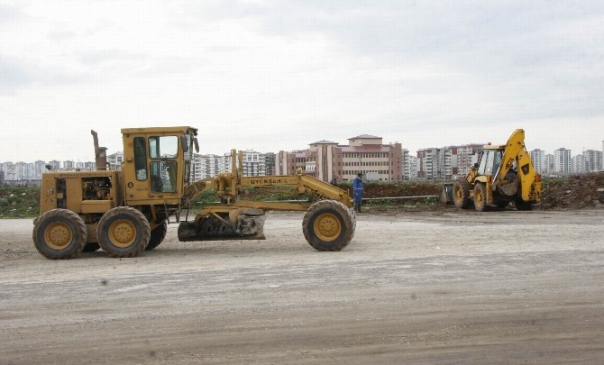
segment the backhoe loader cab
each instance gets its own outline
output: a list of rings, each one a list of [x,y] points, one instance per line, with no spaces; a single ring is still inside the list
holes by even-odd
[[[485,176],[488,175],[495,175],[499,168],[503,155],[505,146],[499,146],[485,145],[482,152],[480,156],[477,170],[477,174]]]
[[[536,172],[524,143],[524,133],[523,129],[517,129],[509,138],[505,145],[496,145],[488,144],[483,146],[478,166],[474,166],[466,176],[453,183],[446,183],[443,188],[443,198],[445,202],[452,201],[459,208],[468,208],[472,203],[477,211],[482,211],[491,207],[505,208],[512,201],[518,210],[530,210],[532,205],[540,202],[541,182],[541,176]]]
[[[338,251],[345,247],[354,236],[355,216],[350,209],[352,205],[348,192],[300,173],[292,176],[271,176],[241,177],[242,155],[233,150],[231,172],[220,174],[216,177],[193,182],[191,171],[194,152],[199,150],[196,137],[197,129],[189,127],[122,128],[124,158],[120,170],[107,167],[106,148],[99,147],[97,133],[92,131],[97,171],[46,172],[42,177],[40,200],[40,215],[34,220],[33,239],[36,249],[44,256],[51,259],[66,259],[74,257],[83,251],[94,251],[101,248],[111,257],[134,257],[146,250],[153,250],[164,240],[170,218],[179,223],[178,238],[182,241],[241,239],[263,239],[264,213],[269,210],[306,211],[303,223],[303,232],[309,244],[317,250]],[[300,194],[311,197],[308,201],[281,202],[241,201],[239,192],[243,186],[264,189],[275,189],[286,186]],[[191,201],[197,194],[213,188],[220,203],[203,207],[193,221],[180,221],[181,212],[188,209]]]

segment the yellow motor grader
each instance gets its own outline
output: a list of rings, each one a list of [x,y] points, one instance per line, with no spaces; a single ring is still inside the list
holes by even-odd
[[[484,145],[479,161],[469,172],[466,176],[454,182],[444,184],[442,198],[446,202],[453,202],[457,208],[464,209],[469,208],[473,204],[477,211],[482,211],[492,207],[504,208],[513,202],[517,210],[531,210],[533,205],[539,203],[541,198],[541,175],[535,171],[530,155],[525,146],[525,134],[523,129],[517,129],[512,134],[505,145],[496,145],[490,144]]]
[[[347,191],[298,172],[297,175],[242,177],[242,154],[232,151],[231,172],[220,174],[216,177],[193,182],[191,173],[194,150],[198,152],[197,129],[184,126],[178,127],[133,128],[122,129],[124,155],[121,171],[107,168],[106,148],[99,147],[97,133],[92,130],[97,171],[48,171],[42,175],[40,203],[40,215],[34,220],[33,239],[36,249],[48,259],[70,259],[84,251],[94,251],[101,248],[108,255],[114,257],[134,257],[144,251],[156,248],[166,236],[167,226],[171,219],[179,223],[178,234],[179,241],[194,241],[236,239],[264,239],[263,228],[266,210],[306,211],[302,224],[303,234],[310,245],[319,251],[340,251],[353,239],[356,222],[351,200]],[[246,187],[271,188],[288,187],[306,198],[305,200],[268,202],[241,199],[241,189]],[[193,198],[209,188],[215,190],[218,202],[203,207],[193,220],[181,220],[184,211],[188,212]]]

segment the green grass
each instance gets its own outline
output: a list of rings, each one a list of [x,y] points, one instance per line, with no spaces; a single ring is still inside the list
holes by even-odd
[[[39,202],[40,190],[36,187],[22,187],[0,186],[0,218],[15,218],[34,217],[38,215],[39,211]]]
[[[544,180],[543,178],[541,183],[542,187],[542,191],[545,191],[548,187],[550,185],[561,185],[569,181],[570,178],[567,176],[563,176],[565,177],[545,178]]]

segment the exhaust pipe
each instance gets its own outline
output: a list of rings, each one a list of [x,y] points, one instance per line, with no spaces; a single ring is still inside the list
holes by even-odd
[[[98,141],[98,137],[97,133],[93,130],[91,130],[91,134],[93,135],[95,154],[95,160],[96,170],[107,170],[107,157],[106,153],[107,149],[106,147],[99,147]]]

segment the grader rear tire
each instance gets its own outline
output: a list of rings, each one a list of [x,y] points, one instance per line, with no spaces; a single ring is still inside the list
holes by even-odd
[[[306,213],[303,220],[303,233],[308,243],[314,248],[319,251],[339,251],[348,245],[353,238],[356,224],[356,220],[354,214],[344,205],[338,201],[330,200],[322,200],[313,204]]]
[[[97,234],[100,245],[108,256],[121,258],[126,257],[135,257],[145,250],[149,242],[151,233],[150,226],[145,216],[139,211],[131,207],[121,206],[112,209],[105,213],[99,222],[97,229]]]
[[[53,209],[42,214],[35,222],[32,236],[35,246],[39,253],[49,259],[70,259],[81,253],[87,241],[87,230],[84,222],[79,215],[69,210],[63,209]]]
[[[470,196],[471,184],[467,180],[463,179],[455,182],[453,186],[453,201],[455,206],[459,209],[465,209],[469,207],[471,202]]]
[[[167,233],[167,221],[164,221],[164,222],[151,231],[151,234],[149,242],[146,248],[145,249],[146,251],[150,251],[154,249],[161,244],[165,237]]]

